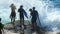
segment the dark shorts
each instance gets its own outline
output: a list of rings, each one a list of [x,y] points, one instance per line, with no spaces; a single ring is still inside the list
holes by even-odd
[[[16,17],[16,13],[14,12],[12,12],[11,15],[12,18],[15,18]]]
[[[37,18],[32,18],[31,21],[32,23],[36,23]]]

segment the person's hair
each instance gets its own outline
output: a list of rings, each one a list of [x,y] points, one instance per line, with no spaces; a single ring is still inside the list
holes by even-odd
[[[0,20],[1,22],[1,17]]]
[[[30,11],[32,11],[31,7],[29,10]]]
[[[22,7],[23,7],[23,5],[19,6]]]
[[[14,3],[10,4],[13,5],[13,4]]]
[[[32,8],[35,9],[35,7]]]

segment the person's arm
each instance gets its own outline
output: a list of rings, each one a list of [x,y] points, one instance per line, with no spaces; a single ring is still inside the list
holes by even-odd
[[[30,14],[30,19],[32,16],[32,11]]]
[[[36,15],[40,25],[41,26],[40,18],[38,12],[36,10],[36,14],[38,15]]]
[[[23,10],[25,17],[28,18],[27,13],[26,14],[25,10]]]
[[[16,9],[16,6],[13,7]]]
[[[39,16],[37,10],[36,12],[36,16]]]

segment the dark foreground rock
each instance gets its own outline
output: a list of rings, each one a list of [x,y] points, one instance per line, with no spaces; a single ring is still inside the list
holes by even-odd
[[[21,33],[19,25],[20,25],[19,19],[18,22],[17,20],[14,24],[16,25],[11,24],[13,23],[9,23],[5,24],[4,28],[4,32],[7,34],[9,33],[12,34],[20,34]],[[36,32],[32,32],[31,28],[32,30],[31,26],[31,22],[26,20],[24,24],[25,24],[26,28],[24,31],[24,34],[36,34]],[[37,26],[39,34],[45,34],[45,30],[44,32],[41,28],[40,30]],[[14,27],[14,25],[16,27],[16,33]]]

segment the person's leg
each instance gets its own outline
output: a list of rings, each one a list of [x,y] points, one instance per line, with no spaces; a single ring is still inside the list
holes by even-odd
[[[13,26],[14,24],[14,13],[12,13],[11,15],[11,19]]]
[[[22,19],[22,25],[24,25],[24,16]]]
[[[14,16],[13,20],[15,32],[17,32],[17,27],[15,23],[15,18]]]
[[[12,24],[12,15],[10,16],[11,22]]]
[[[22,18],[20,16],[20,30],[22,30]]]
[[[13,22],[15,22],[15,16],[13,19]]]
[[[1,28],[0,30],[0,34],[2,34]]]
[[[33,20],[35,19],[31,19],[32,25],[32,31],[34,31],[34,21]]]
[[[33,21],[34,30],[36,31],[37,27],[36,18],[34,18]]]
[[[15,12],[14,18],[14,22],[15,22],[16,14]]]
[[[13,14],[12,11],[10,16],[11,20],[11,24],[13,20]]]
[[[40,33],[39,30],[40,30],[38,26],[37,25],[36,19],[37,21],[36,17],[34,21],[34,26],[36,33],[40,34],[38,33]]]
[[[14,10],[13,17],[13,22],[15,22],[16,14]]]
[[[12,22],[12,17],[11,19],[11,24]]]
[[[20,34],[24,34],[24,28],[22,27],[24,24],[24,19],[22,17],[20,20],[21,31],[20,29]]]
[[[43,34],[41,30],[40,31],[40,27],[37,26],[37,28],[36,32],[39,34]]]
[[[34,26],[34,30],[37,31],[37,25],[35,21]]]
[[[14,18],[12,16],[11,21],[11,22],[14,27],[14,20],[13,22]]]
[[[25,29],[24,18],[23,16],[23,18],[23,25]]]
[[[24,34],[24,27],[25,29],[24,22],[24,16],[22,20],[22,24],[23,28],[22,26],[22,31]]]

